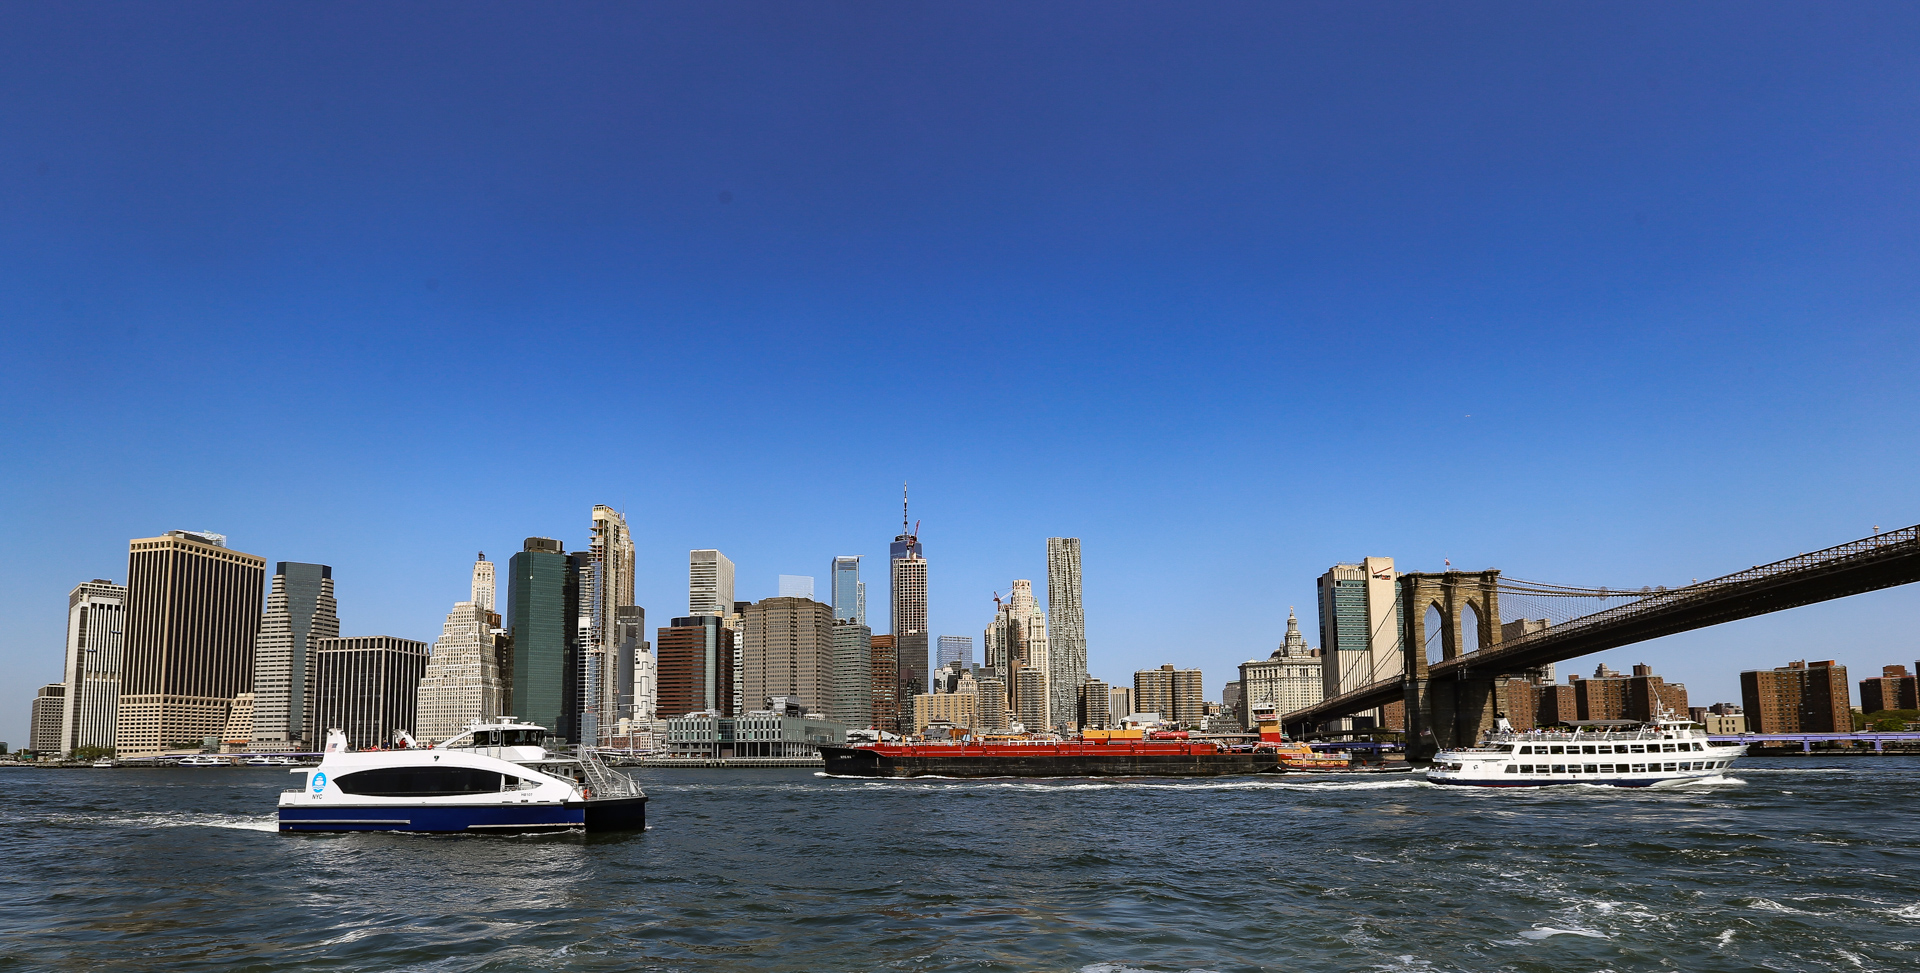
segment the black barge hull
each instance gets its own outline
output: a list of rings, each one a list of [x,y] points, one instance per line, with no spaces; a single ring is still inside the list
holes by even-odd
[[[1217,777],[1281,772],[1276,758],[1271,755],[1236,753],[1189,754],[1065,754],[938,756],[921,754],[891,755],[861,748],[821,747],[826,773],[831,776],[900,778],[923,777],[973,778],[1014,777],[1055,778],[1092,777]]]

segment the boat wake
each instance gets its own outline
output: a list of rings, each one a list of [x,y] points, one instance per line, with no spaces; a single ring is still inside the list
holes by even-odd
[[[65,825],[92,828],[106,827],[138,830],[143,829],[184,827],[200,827],[277,833],[278,825],[274,815],[232,815],[180,812],[157,812],[137,815],[82,814],[51,815],[43,821],[51,825]]]

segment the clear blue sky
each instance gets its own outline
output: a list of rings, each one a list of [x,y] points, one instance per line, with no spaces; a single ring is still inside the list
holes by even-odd
[[[640,598],[653,625],[685,610],[686,550],[718,546],[739,564],[741,598],[773,595],[779,573],[824,576],[834,554],[866,554],[875,628],[886,627],[884,559],[908,479],[928,556],[934,634],[978,634],[1013,578],[1043,579],[1047,535],[1083,537],[1091,670],[1111,680],[1162,661],[1204,667],[1211,699],[1236,665],[1277,645],[1291,604],[1317,644],[1312,582],[1332,562],[1384,554],[1408,569],[1493,566],[1525,579],[1613,586],[1683,583],[1920,520],[1920,212],[1920,9],[1910,4],[943,4],[7,4],[0,7],[0,649],[0,739],[23,745],[33,687],[57,677],[67,590],[94,576],[125,581],[126,540],[178,527],[225,532],[240,551],[334,565],[345,633],[434,638],[477,549],[503,560],[530,534],[584,546],[592,503],[625,507],[640,545]],[[1703,702],[1736,697],[1738,670],[1834,656],[1863,674],[1920,657],[1920,590],[1898,589],[1664,640],[1577,663],[1649,661]]]

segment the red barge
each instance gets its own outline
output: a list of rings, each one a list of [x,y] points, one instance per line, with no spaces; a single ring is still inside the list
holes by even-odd
[[[1121,739],[989,743],[883,743],[844,747],[821,746],[826,772],[830,776],[907,778],[926,776],[960,778],[1011,777],[1208,777],[1265,773],[1279,771],[1280,760],[1277,754],[1226,750],[1206,741]]]

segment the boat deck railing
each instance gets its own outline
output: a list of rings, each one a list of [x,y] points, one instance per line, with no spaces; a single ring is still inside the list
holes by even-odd
[[[582,746],[576,750],[594,800],[641,797],[643,792],[638,783],[626,774],[609,768],[591,748]]]

